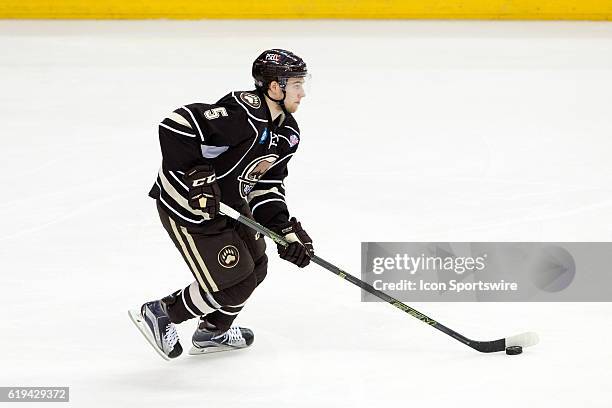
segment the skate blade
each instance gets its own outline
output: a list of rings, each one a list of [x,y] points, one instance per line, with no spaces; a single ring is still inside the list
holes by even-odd
[[[196,347],[192,345],[191,349],[190,349],[188,354],[191,355],[200,355],[217,353],[221,352],[239,350],[243,349],[248,347],[242,347],[238,348],[232,347]]]
[[[129,310],[128,314],[131,320],[136,326],[146,339],[148,342],[155,350],[164,360],[168,361],[171,359],[164,354],[162,350],[158,347],[153,336],[148,327],[141,314],[138,310]]]

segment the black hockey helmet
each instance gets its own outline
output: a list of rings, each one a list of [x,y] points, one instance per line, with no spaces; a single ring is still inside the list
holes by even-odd
[[[299,78],[308,76],[306,63],[300,57],[289,51],[281,49],[271,49],[265,51],[257,57],[252,66],[252,74],[255,81],[256,88],[262,92],[267,93],[267,89],[272,80],[277,82],[284,91],[288,78]]]

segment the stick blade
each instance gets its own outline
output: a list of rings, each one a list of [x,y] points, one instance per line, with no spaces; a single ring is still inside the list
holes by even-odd
[[[539,336],[534,332],[527,332],[505,338],[505,346],[508,347],[516,346],[525,347],[529,347],[538,344],[539,340]]]

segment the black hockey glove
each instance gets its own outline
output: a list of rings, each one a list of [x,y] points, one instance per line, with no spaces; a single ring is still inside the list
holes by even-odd
[[[290,244],[286,247],[279,244],[277,246],[278,253],[281,258],[295,264],[299,267],[302,268],[309,264],[310,260],[310,255],[314,254],[312,240],[294,216],[288,222],[277,227],[275,229],[278,234],[283,236]]]
[[[216,176],[212,165],[207,164],[197,166],[190,170],[183,176],[183,180],[187,183],[189,190],[189,204],[192,208],[203,211],[205,219],[213,219],[219,212],[221,194],[220,189],[216,181]]]

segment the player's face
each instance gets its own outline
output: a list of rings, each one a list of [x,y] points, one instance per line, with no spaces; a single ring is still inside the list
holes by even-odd
[[[284,104],[288,112],[292,113],[296,112],[303,97],[307,96],[304,89],[305,78],[289,78],[286,85],[285,90],[286,94]]]

